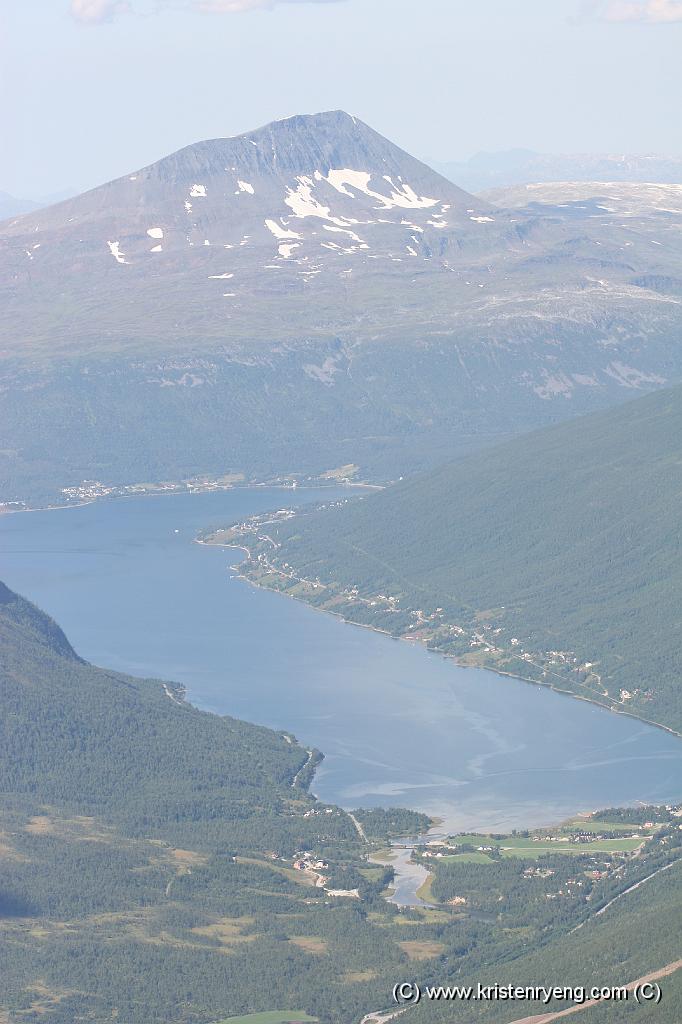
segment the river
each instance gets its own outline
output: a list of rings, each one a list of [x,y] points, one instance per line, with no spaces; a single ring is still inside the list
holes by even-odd
[[[583,810],[636,802],[668,802],[682,798],[682,742],[664,731],[553,692],[478,669],[463,669],[426,650],[344,622],[279,595],[249,586],[229,569],[241,553],[192,543],[199,529],[242,519],[250,514],[350,492],[256,488],[200,494],[118,499],[66,510],[10,515],[0,518],[0,578],[54,616],[81,655],[100,665],[140,675],[161,677],[186,684],[189,700],[204,708],[293,732],[306,745],[319,747],[326,755],[312,788],[323,799],[346,807],[404,805],[440,817],[443,830],[508,829],[552,822]]]

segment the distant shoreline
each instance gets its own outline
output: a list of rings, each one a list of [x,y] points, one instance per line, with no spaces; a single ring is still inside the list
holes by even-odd
[[[188,489],[181,489],[179,484],[177,490],[150,490],[133,493],[109,494],[93,497],[76,502],[43,506],[16,508],[0,508],[0,522],[5,515],[66,510],[85,507],[100,502],[157,497],[170,497],[188,495],[200,495],[214,493],[223,493],[236,490],[280,490],[290,492],[338,488],[377,490],[381,490],[388,485],[361,481],[324,481],[299,484],[292,488],[291,484],[260,482],[231,483],[223,486]]]
[[[238,572],[238,576],[256,588],[283,596],[303,604],[317,612],[330,615],[350,625],[370,630],[383,635],[395,641],[409,643],[415,646],[421,646],[429,653],[438,655],[464,669],[478,667],[502,677],[506,677],[528,684],[548,689],[560,695],[585,702],[606,711],[635,720],[662,730],[682,740],[682,733],[664,724],[646,718],[631,711],[614,708],[595,699],[563,688],[552,683],[529,678],[488,665],[472,666],[453,655],[440,651],[431,650],[419,640],[412,640],[408,637],[399,637],[382,628],[366,623],[358,622],[330,609],[320,608],[301,598],[287,592],[268,587],[253,580],[247,575],[239,571],[238,564],[230,567]],[[244,544],[212,542],[197,537],[194,542],[210,547],[234,548],[245,551],[247,559],[251,557],[251,552]]]

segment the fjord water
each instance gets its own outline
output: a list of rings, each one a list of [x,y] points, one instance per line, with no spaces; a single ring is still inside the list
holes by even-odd
[[[80,654],[96,664],[131,673],[185,683],[189,699],[201,707],[294,733],[304,744],[320,748],[327,755],[312,788],[322,799],[348,807],[403,805],[445,818],[446,827],[505,829],[552,822],[579,811],[634,802],[668,802],[682,798],[682,741],[662,730],[538,687],[479,670],[461,668],[418,647],[348,624],[279,595],[250,587],[229,569],[241,553],[192,543],[199,529],[239,520],[252,513],[339,496],[330,490],[295,492],[261,488],[214,493],[122,499],[69,509],[0,517],[0,578],[52,614]]]

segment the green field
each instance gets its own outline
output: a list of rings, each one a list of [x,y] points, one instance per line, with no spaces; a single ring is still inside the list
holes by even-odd
[[[451,862],[487,864],[491,862],[491,858],[487,854],[478,852],[463,852],[465,853],[455,854],[449,856],[445,856],[441,859]]]
[[[574,853],[581,854],[595,852],[631,852],[639,847],[644,839],[622,838],[607,839],[595,840],[588,843],[578,843],[562,840],[551,842],[540,841],[536,842],[520,839],[505,840],[497,844],[506,854],[518,856],[525,856],[548,852]]]
[[[648,836],[643,835],[639,838],[632,838],[633,826],[628,826],[628,837],[618,837],[607,839],[596,839],[590,842],[578,843],[570,840],[569,836],[552,841],[540,840],[535,841],[530,837],[508,836],[501,838],[469,834],[453,837],[448,841],[454,845],[461,846],[465,845],[491,847],[500,850],[503,857],[529,857],[533,858],[546,854],[562,854],[581,855],[595,853],[630,853],[637,849]],[[490,859],[483,850],[476,849],[447,857],[442,859],[484,863]],[[617,830],[619,826],[607,826],[598,830],[605,831]]]
[[[535,843],[530,845],[510,847],[502,847],[502,857],[534,858],[548,854],[581,855],[599,853],[630,853],[637,849],[644,840],[627,840],[604,840],[586,844],[564,843],[558,842],[549,844]]]
[[[641,831],[641,826],[631,823],[618,822],[574,820],[565,824],[563,831],[578,832],[609,833],[631,833]]]

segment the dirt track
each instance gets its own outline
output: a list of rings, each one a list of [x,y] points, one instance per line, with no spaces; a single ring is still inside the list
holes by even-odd
[[[582,1004],[559,1011],[516,1019],[508,1024],[546,1024],[559,1019],[582,1011],[586,1009],[600,1004],[600,1000],[589,1000]],[[652,982],[669,975],[682,967],[682,959],[678,959],[662,968],[643,976],[628,984],[626,988],[631,991],[637,986],[646,982]]]

